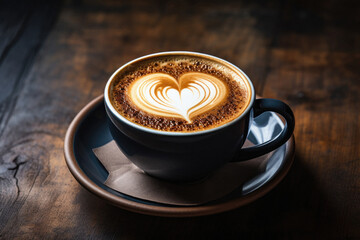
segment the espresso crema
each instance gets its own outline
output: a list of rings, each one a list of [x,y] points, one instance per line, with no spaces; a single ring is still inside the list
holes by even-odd
[[[177,56],[171,57],[167,56],[140,61],[127,66],[114,77],[109,91],[111,103],[120,114],[130,121],[145,127],[162,131],[181,132],[191,132],[211,129],[225,124],[239,116],[246,108],[250,100],[250,89],[244,76],[217,62],[192,56]]]

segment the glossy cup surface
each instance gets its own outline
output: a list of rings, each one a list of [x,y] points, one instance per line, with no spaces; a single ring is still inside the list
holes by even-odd
[[[232,64],[222,59],[209,55],[191,52],[163,52],[149,55],[136,59],[120,67],[110,78],[107,83],[104,96],[105,102],[105,106],[109,121],[109,126],[111,134],[119,147],[123,152],[132,162],[151,176],[173,181],[192,181],[201,179],[233,159],[235,154],[242,146],[247,136],[252,113],[251,109],[255,98],[255,93],[254,88],[249,78],[238,68]],[[188,133],[170,132],[159,131],[141,126],[128,120],[115,110],[111,103],[109,95],[112,81],[116,75],[128,66],[137,62],[161,56],[173,56],[182,55],[199,57],[220,63],[224,65],[245,78],[250,95],[250,100],[244,112],[238,117],[232,121],[212,129]]]

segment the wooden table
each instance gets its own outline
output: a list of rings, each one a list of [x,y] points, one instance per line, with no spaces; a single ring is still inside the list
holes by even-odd
[[[360,44],[359,5],[358,1],[235,1],[219,1],[95,1],[49,1],[23,2],[1,1],[0,9],[0,239],[119,239],[169,239],[238,238],[265,239],[360,239]],[[165,50],[187,50],[208,53],[228,60],[243,69],[252,80],[259,95],[286,101],[292,108],[296,116],[296,152],[295,163],[286,178],[271,192],[264,197],[242,208],[212,216],[189,218],[168,218],[148,216],[130,212],[111,206],[82,188],[70,174],[63,157],[63,141],[68,125],[80,109],[103,91],[107,79],[121,64],[140,56]]]

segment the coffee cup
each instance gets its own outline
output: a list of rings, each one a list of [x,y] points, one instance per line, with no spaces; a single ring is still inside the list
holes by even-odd
[[[252,83],[245,73],[234,65],[220,58],[205,54],[193,52],[179,51],[157,53],[138,58],[123,65],[109,78],[104,91],[105,107],[107,113],[110,132],[118,146],[128,159],[150,176],[170,181],[187,182],[199,180],[207,176],[227,163],[247,160],[269,153],[284,144],[293,134],[295,119],[290,107],[281,101],[273,99],[256,99],[255,91]],[[248,134],[253,119],[266,111],[272,111],[282,116],[286,123],[280,134],[267,142],[247,148],[242,148]]]

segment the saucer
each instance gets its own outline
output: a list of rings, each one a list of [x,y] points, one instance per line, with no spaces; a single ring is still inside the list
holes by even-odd
[[[294,158],[295,142],[293,136],[283,145],[269,154],[265,171],[248,180],[239,188],[227,196],[217,200],[202,205],[192,206],[182,206],[163,204],[139,199],[116,191],[106,186],[104,183],[107,178],[108,173],[93,153],[92,149],[102,146],[112,140],[107,124],[107,118],[104,106],[103,94],[92,101],[79,112],[70,125],[65,136],[64,148],[65,160],[70,171],[78,182],[84,187],[92,193],[112,204],[126,210],[150,215],[174,217],[187,217],[213,214],[231,210],[252,202],[266,194],[271,190],[285,177],[293,162]],[[275,113],[267,112],[254,119],[248,138],[253,144],[259,144],[267,141],[277,136],[285,126],[280,119]]]

